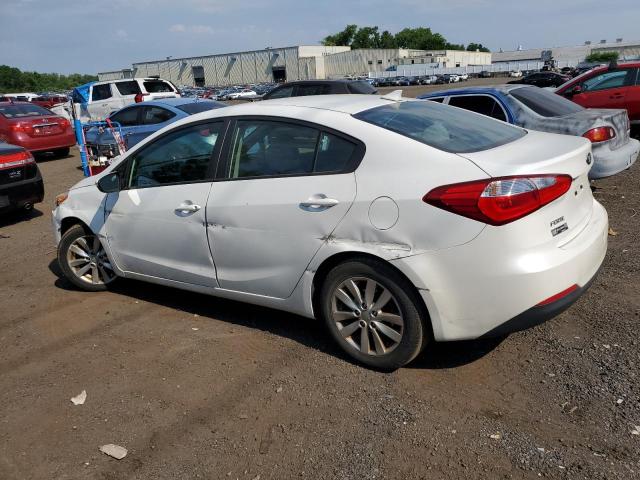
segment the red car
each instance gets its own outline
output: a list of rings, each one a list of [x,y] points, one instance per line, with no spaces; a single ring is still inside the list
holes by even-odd
[[[605,108],[626,109],[630,120],[631,124],[640,125],[640,62],[635,62],[608,66],[602,66],[588,71],[557,88],[556,93],[565,97],[584,107],[591,108]]]
[[[62,157],[68,155],[70,147],[76,143],[74,132],[69,121],[42,107],[29,102],[12,102],[0,102],[0,141],[23,147],[31,152],[51,152]]]

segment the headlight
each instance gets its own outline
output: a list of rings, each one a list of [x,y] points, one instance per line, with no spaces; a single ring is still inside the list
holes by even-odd
[[[68,192],[65,192],[60,194],[55,197],[55,206],[57,207],[63,203],[68,197]]]

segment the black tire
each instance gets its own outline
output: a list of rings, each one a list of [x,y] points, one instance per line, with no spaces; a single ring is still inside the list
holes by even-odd
[[[320,290],[320,314],[331,334],[341,348],[350,356],[361,363],[379,370],[390,371],[401,367],[412,361],[430,341],[430,331],[427,327],[427,318],[421,307],[413,286],[397,271],[383,262],[367,258],[361,258],[356,260],[351,260],[334,267],[327,275]],[[388,353],[363,353],[352,336],[347,339],[340,333],[340,328],[333,317],[332,311],[335,305],[334,295],[342,284],[354,278],[359,285],[365,284],[370,279],[378,284],[378,293],[387,288],[394,302],[393,309],[399,310],[404,326],[395,328],[401,329],[401,338]],[[375,318],[370,315],[371,310],[363,309],[362,315],[368,312],[367,326],[359,330],[358,339],[364,330],[370,340],[374,332],[370,332],[370,328],[382,331],[370,326],[368,322],[375,323]],[[380,315],[388,315],[379,310]],[[378,334],[378,339],[383,338],[388,339]],[[347,304],[341,304],[343,309]]]
[[[95,292],[104,291],[118,279],[115,275],[107,281],[100,281],[100,283],[94,283],[78,275],[70,263],[70,255],[69,250],[79,239],[83,238],[92,245],[96,238],[94,234],[85,230],[82,225],[75,225],[67,230],[62,237],[58,247],[57,257],[59,265],[66,279],[81,290]],[[93,254],[96,257],[91,261],[96,262],[97,259],[108,262],[98,238],[97,245],[99,246]],[[104,265],[100,262],[101,268],[99,276],[103,279]]]
[[[65,158],[69,156],[70,152],[70,147],[65,147],[67,148],[62,148],[54,150],[53,153],[56,158]]]

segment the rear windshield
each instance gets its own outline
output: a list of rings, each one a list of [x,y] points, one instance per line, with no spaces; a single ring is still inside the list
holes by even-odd
[[[52,112],[46,109],[35,104],[23,103],[25,104],[17,104],[0,106],[0,114],[7,118],[17,118],[33,116],[39,116],[52,115]]]
[[[174,92],[174,91],[170,84],[164,81],[160,80],[148,80],[143,82],[144,87],[148,93],[155,93]]]
[[[131,80],[132,81],[117,82],[115,83],[116,87],[121,95],[136,95],[141,93],[139,85],[137,81]]]
[[[180,105],[176,105],[176,109],[177,108],[185,112],[190,115],[214,109],[215,109],[227,106],[225,104],[212,101],[197,101],[199,102],[188,103]]]
[[[405,101],[382,106],[371,109],[358,113],[354,117],[400,134],[441,150],[453,153],[461,153],[482,151],[512,142],[524,136],[526,131],[487,117],[456,108],[443,105],[430,101]]]
[[[354,94],[374,94],[378,91],[366,81],[353,81],[348,84],[349,91]]]
[[[546,90],[535,87],[525,87],[512,90],[509,94],[538,114],[544,117],[559,117],[575,113],[584,109],[583,107],[556,94]]]

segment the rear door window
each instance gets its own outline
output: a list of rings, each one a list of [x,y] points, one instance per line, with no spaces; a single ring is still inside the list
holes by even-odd
[[[506,115],[503,109],[494,98],[487,95],[462,95],[458,96],[450,96],[448,105],[461,108],[485,115],[502,121],[507,121]]]
[[[326,173],[329,172],[338,172],[346,170],[356,151],[357,146],[353,143],[343,138],[324,132],[323,132],[318,143],[315,162],[313,171]]]
[[[148,93],[173,93],[174,91],[171,85],[165,81],[159,80],[146,80],[142,83],[145,89]]]
[[[142,92],[141,91],[139,85],[137,81],[126,81],[122,82],[116,82],[115,85],[118,91],[122,95],[136,95]]]
[[[111,86],[110,84],[103,84],[99,85],[94,85],[92,88],[92,98],[91,96],[92,101],[97,101],[104,100],[108,99],[112,97]]]
[[[157,124],[165,122],[169,120],[175,116],[175,113],[163,108],[155,106],[144,107],[142,123],[146,125]]]
[[[510,143],[526,135],[526,131],[522,129],[459,109],[428,101],[404,101],[381,106],[363,111],[353,116],[356,118],[441,150],[453,153],[468,153],[486,150]]]
[[[124,109],[116,113],[109,117],[110,121],[119,123],[118,124],[123,127],[128,126],[135,126],[139,124],[139,120],[138,116],[141,109],[137,106],[133,106]]]
[[[267,94],[268,99],[285,98],[291,97],[293,94],[294,88],[293,84],[289,86],[283,87],[282,88],[278,88]]]

